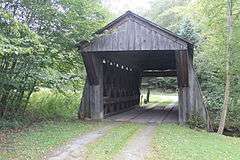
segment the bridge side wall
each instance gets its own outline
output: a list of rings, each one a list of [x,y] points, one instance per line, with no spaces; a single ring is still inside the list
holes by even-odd
[[[189,95],[188,101],[189,111],[188,110],[189,115],[193,115],[201,117],[202,119],[205,123],[208,130],[211,130],[210,120],[206,104],[205,104],[203,95],[201,89],[201,87],[198,80],[194,69],[192,63],[190,63],[188,64],[189,76],[189,87],[188,91]]]
[[[210,129],[210,122],[208,112],[205,104],[204,101],[200,85],[193,67],[192,57],[188,55],[188,51],[187,50],[185,51],[176,51],[177,74],[179,93],[179,122],[182,123],[186,123],[191,117],[192,116],[198,116],[202,118],[206,124],[208,129]]]
[[[128,110],[139,104],[140,100],[140,74],[129,70],[130,69],[122,68],[117,64],[110,62],[106,61],[103,64],[103,60],[95,55],[88,55],[88,57],[84,56],[84,60],[86,68],[87,74],[87,78],[85,84],[81,102],[79,109],[79,113],[78,114],[80,119],[89,118],[96,120],[100,120],[107,116]]]
[[[103,85],[104,89],[104,115],[107,116],[121,112],[128,110],[134,107],[139,104],[140,98],[140,75],[135,72],[131,71],[121,68],[121,66],[116,67],[116,64],[109,65],[107,61],[104,65],[104,81]]]

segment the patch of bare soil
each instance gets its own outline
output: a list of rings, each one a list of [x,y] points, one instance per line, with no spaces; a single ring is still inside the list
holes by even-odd
[[[151,151],[151,145],[150,147],[151,142],[156,126],[154,125],[148,125],[148,126],[140,131],[140,133],[135,136],[127,145],[120,154],[115,157],[114,159],[117,160],[143,160],[148,157]]]

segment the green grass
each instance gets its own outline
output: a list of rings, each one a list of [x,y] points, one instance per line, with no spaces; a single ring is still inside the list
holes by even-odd
[[[87,146],[88,150],[87,156],[88,155],[87,159],[90,160],[96,160],[94,159],[101,160],[109,160],[113,158],[113,156],[120,152],[125,145],[129,140],[132,137],[139,131],[142,126],[142,125],[131,123],[125,123],[113,128],[110,132],[100,139],[95,143],[90,144]]]
[[[160,159],[167,160],[240,160],[240,139],[238,138],[228,137],[216,134],[217,133],[208,133],[204,131],[197,131],[184,127],[172,124],[162,125],[158,127],[152,144],[153,148],[151,160],[156,160]]]
[[[43,155],[45,155],[53,149],[63,144],[71,139],[80,135],[98,126],[95,123],[89,124],[77,121],[69,121],[67,122],[47,122],[33,126],[25,130],[18,133],[12,133],[8,135],[7,140],[4,140],[0,145],[1,150],[0,151],[0,160],[14,159],[21,160],[34,160],[41,159]]]

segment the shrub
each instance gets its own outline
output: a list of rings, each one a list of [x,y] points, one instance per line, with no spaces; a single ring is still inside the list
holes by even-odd
[[[188,124],[190,128],[195,129],[193,128],[198,128],[205,129],[206,128],[206,124],[202,117],[197,114],[192,114],[187,123]]]
[[[56,91],[50,91],[41,91],[33,93],[30,99],[29,106],[28,104],[27,111],[32,113],[35,117],[37,117],[41,119],[68,119],[77,116],[77,108],[79,107],[81,94],[79,93],[68,92],[65,94],[60,93]]]

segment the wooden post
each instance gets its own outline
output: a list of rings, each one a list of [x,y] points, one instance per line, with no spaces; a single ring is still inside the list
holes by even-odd
[[[103,65],[102,60],[94,55],[93,56],[93,63],[95,70],[96,75],[98,80],[97,79],[98,84],[91,84],[90,87],[90,98],[91,114],[91,118],[94,120],[99,120],[103,119],[104,116],[103,111]]]
[[[78,112],[78,118],[80,119],[91,118],[90,109],[90,101],[89,103],[90,97],[89,98],[90,94],[89,96],[90,89],[89,91],[90,87],[89,82],[88,83],[88,78],[86,78],[83,91],[80,105]]]
[[[150,88],[148,86],[147,91],[147,93],[146,100],[148,104],[150,100]]]
[[[91,119],[95,120],[99,120],[103,119],[103,65],[102,60],[92,53],[84,53],[83,56],[84,62],[86,69],[87,73],[87,77],[86,84],[85,84],[83,96],[81,104],[79,111],[79,118],[86,117],[91,117]]]
[[[184,123],[186,122],[189,116],[188,115],[189,111],[190,111],[188,103],[189,97],[189,86],[188,67],[188,52],[184,50],[185,51],[176,51],[176,63],[177,75],[178,85],[179,93],[178,91],[179,99],[179,123],[183,124]]]

